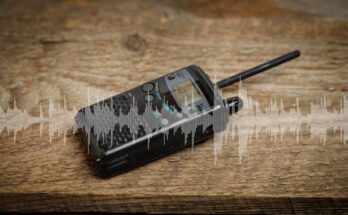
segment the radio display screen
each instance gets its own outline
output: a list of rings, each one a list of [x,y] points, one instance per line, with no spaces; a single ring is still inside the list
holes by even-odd
[[[173,93],[178,101],[181,105],[186,105],[190,103],[194,103],[202,99],[202,97],[199,92],[195,85],[193,84],[191,80],[187,79],[174,85],[173,86]]]

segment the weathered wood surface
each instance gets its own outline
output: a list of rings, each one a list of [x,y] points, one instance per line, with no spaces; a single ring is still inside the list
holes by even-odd
[[[253,3],[242,1],[118,1],[0,1],[0,104],[3,109],[13,108],[13,96],[19,109],[27,110],[32,116],[39,116],[40,104],[46,117],[49,101],[62,104],[65,96],[69,110],[86,106],[88,88],[92,94],[102,96],[115,94],[189,64],[198,64],[217,80],[294,49],[299,49],[303,52],[300,59],[244,82],[250,96],[259,101],[261,105],[269,105],[270,98],[283,98],[285,108],[290,108],[299,97],[301,101],[300,106],[304,112],[309,110],[310,102],[326,95],[328,108],[337,108],[338,100],[348,93],[348,25],[347,4],[343,1],[310,1],[300,0],[288,2],[280,0],[274,1],[259,0]],[[164,211],[208,212],[241,211],[252,213],[263,212],[303,212],[303,210],[341,212],[347,209],[348,183],[348,154],[347,145],[339,141],[337,133],[331,132],[325,145],[320,143],[319,139],[309,140],[307,132],[298,143],[291,133],[286,133],[282,143],[271,142],[267,134],[260,135],[259,140],[249,144],[241,162],[238,155],[238,144],[232,138],[226,141],[215,165],[212,140],[195,147],[193,151],[188,149],[119,176],[106,180],[96,177],[89,165],[85,149],[76,135],[69,130],[65,145],[62,136],[55,135],[50,144],[47,124],[40,138],[39,126],[35,125],[17,133],[15,144],[12,135],[4,131],[0,135],[0,210],[17,210],[116,211],[120,212],[129,211],[157,212]],[[229,95],[237,93],[237,87],[230,87],[224,92]]]

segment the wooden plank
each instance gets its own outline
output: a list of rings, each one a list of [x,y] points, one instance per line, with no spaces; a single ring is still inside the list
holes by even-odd
[[[242,83],[248,89],[248,96],[259,102],[262,110],[269,106],[271,98],[283,99],[285,109],[289,110],[300,98],[300,107],[303,113],[310,113],[310,102],[319,103],[320,98],[326,97],[328,110],[339,109],[339,102],[347,93],[348,26],[344,3],[331,10],[338,11],[333,14],[323,13],[329,2],[318,4],[298,0],[291,4],[281,1],[258,1],[254,4],[234,1],[221,1],[217,3],[206,1],[155,2],[151,1],[101,1],[95,2],[75,1],[53,2],[41,1],[29,2],[3,1],[0,5],[0,106],[4,109],[13,108],[15,97],[17,107],[33,116],[39,116],[41,104],[44,117],[48,116],[49,103],[63,105],[65,96],[68,111],[54,116],[54,122],[87,105],[88,90],[93,100],[115,94],[190,64],[200,65],[211,76],[218,80],[294,49],[299,49],[303,52],[300,59]],[[300,212],[304,210],[340,212],[347,209],[348,182],[348,156],[347,145],[341,141],[338,132],[329,131],[325,145],[316,137],[310,139],[309,129],[302,129],[299,142],[291,132],[285,133],[283,141],[271,141],[268,132],[261,132],[257,141],[250,141],[241,159],[239,140],[247,137],[248,128],[238,139],[230,138],[225,140],[215,163],[214,141],[210,140],[203,144],[175,154],[122,175],[106,180],[96,177],[89,163],[84,146],[80,144],[79,138],[69,129],[65,143],[63,136],[55,134],[45,123],[40,137],[40,127],[36,124],[17,132],[15,142],[12,132],[3,131],[0,135],[0,209],[5,210],[36,210],[49,211],[57,209],[69,211],[139,211],[152,212],[168,211],[206,212],[241,211],[253,213],[262,212]],[[224,91],[225,96],[238,94],[237,86],[232,86]],[[247,110],[230,119],[237,121],[251,115]],[[64,131],[66,126],[58,123],[52,127]],[[272,118],[268,118],[264,124],[272,125]],[[289,122],[288,127],[296,124]]]

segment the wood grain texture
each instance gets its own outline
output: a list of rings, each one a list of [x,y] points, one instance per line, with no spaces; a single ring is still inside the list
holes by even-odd
[[[283,98],[285,108],[289,108],[300,97],[302,111],[308,111],[311,100],[326,96],[328,100],[328,108],[337,108],[337,100],[348,94],[348,26],[347,3],[339,1],[337,6],[329,6],[336,13],[327,14],[326,9],[331,3],[327,1],[313,2],[301,0],[291,2],[259,0],[254,3],[243,1],[198,1],[0,1],[0,106],[4,109],[12,107],[15,96],[18,108],[26,110],[33,116],[39,116],[40,103],[46,116],[49,101],[62,104],[65,95],[69,109],[86,107],[88,89],[96,95],[105,96],[116,94],[174,70],[192,64],[200,65],[209,74],[218,80],[294,49],[299,49],[303,52],[300,59],[244,82],[250,96],[258,100],[261,105],[268,105],[271,98]],[[69,131],[65,145],[62,137],[54,136],[51,144],[46,126],[40,138],[38,126],[32,126],[18,133],[15,144],[11,133],[0,133],[0,210],[49,211],[55,210],[76,211],[157,212],[227,212],[263,213],[296,212],[347,212],[348,180],[348,145],[338,142],[339,136],[332,132],[326,145],[306,138],[297,143],[291,134],[286,134],[283,143],[271,143],[267,134],[261,135],[258,141],[249,145],[243,161],[239,163],[238,148],[235,140],[230,140],[223,144],[223,152],[214,165],[213,140],[209,141],[190,150],[185,150],[122,175],[106,180],[96,177],[91,168],[85,150],[78,137]],[[237,87],[233,86],[225,91],[226,95],[236,94]]]

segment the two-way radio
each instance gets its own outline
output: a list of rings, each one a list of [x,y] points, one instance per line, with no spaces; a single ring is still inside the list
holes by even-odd
[[[207,74],[198,66],[192,65],[145,83],[128,91],[91,105],[80,110],[75,118],[83,141],[87,144],[89,153],[97,168],[99,174],[106,177],[124,172],[152,161],[194,144],[200,143],[213,136],[215,132],[224,130],[228,122],[228,115],[235,113],[242,108],[242,100],[238,97],[222,99],[218,90],[279,65],[300,56],[300,51],[296,50],[233,76],[213,84]]]

